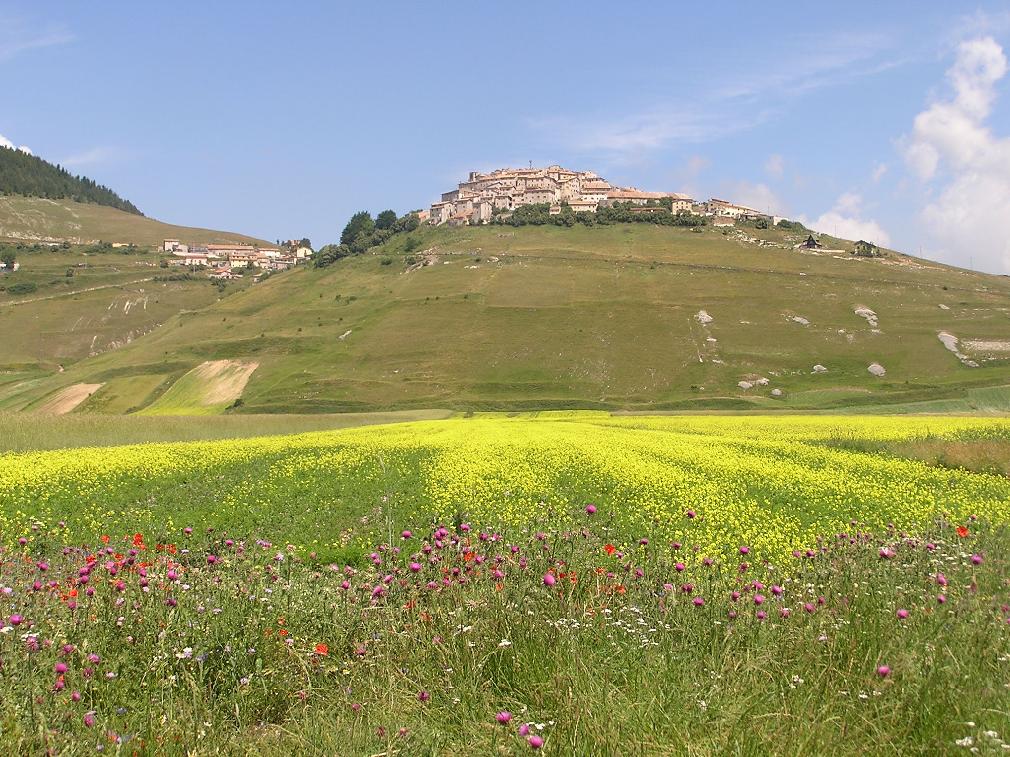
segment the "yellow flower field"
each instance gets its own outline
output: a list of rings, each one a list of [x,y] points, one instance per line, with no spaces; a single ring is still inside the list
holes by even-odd
[[[854,520],[871,527],[917,528],[948,512],[955,521],[973,515],[1005,523],[1010,517],[1010,482],[1003,477],[932,467],[915,461],[845,449],[845,442],[928,438],[1003,439],[1010,435],[1010,424],[1001,420],[962,418],[797,417],[616,417],[601,413],[552,413],[511,418],[488,416],[253,439],[52,451],[0,457],[0,525],[6,532],[38,536],[62,521],[83,534],[170,530],[188,524],[250,535],[266,531],[312,549],[331,549],[347,543],[346,531],[357,532],[454,517],[516,525],[565,518],[591,500],[613,524],[616,538],[634,538],[645,532],[698,545],[699,553],[720,552],[744,543],[771,557],[814,544],[818,536],[849,529]]]

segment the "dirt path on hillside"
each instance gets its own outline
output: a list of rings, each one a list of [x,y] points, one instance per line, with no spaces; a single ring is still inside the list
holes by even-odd
[[[193,370],[194,375],[206,382],[207,389],[204,399],[204,404],[212,405],[231,402],[240,397],[251,375],[258,367],[258,362],[245,363],[234,360],[218,360],[205,362]]]
[[[142,279],[113,284],[102,285],[68,291],[57,294],[10,302],[0,302],[0,306],[12,306],[19,305],[71,296],[82,293],[96,291],[111,288],[130,286],[130,285],[152,281],[155,277],[150,277]]]
[[[74,409],[104,385],[103,383],[87,384],[81,383],[64,388],[48,399],[34,411],[40,414],[53,415],[60,415],[68,413]]]

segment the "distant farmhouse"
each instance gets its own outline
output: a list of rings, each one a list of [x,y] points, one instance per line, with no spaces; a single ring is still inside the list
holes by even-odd
[[[290,240],[280,247],[263,247],[241,244],[208,244],[204,245],[186,244],[177,239],[165,239],[163,245],[162,252],[172,253],[173,257],[168,262],[168,266],[193,267],[208,267],[213,269],[209,276],[216,279],[226,279],[233,278],[238,269],[254,268],[273,271],[284,270],[305,262],[313,255],[312,249],[303,245],[297,240]]]
[[[616,187],[594,172],[569,170],[558,165],[552,165],[545,168],[504,168],[487,173],[471,172],[467,180],[459,184],[457,189],[442,194],[440,200],[432,204],[425,220],[434,225],[476,225],[490,222],[493,216],[508,213],[521,206],[535,204],[550,204],[550,214],[559,214],[565,204],[574,212],[595,212],[599,207],[620,204],[635,206],[634,212],[648,213],[661,211],[660,203],[670,202],[672,211],[717,217],[724,220],[718,225],[733,225],[736,220],[771,219],[770,215],[745,206],[714,198],[706,202],[698,202],[685,194],[674,192],[650,192],[631,187]]]

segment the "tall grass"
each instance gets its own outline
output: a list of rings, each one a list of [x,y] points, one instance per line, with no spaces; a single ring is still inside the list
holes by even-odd
[[[551,754],[852,754],[949,753],[961,742],[1000,752],[1009,731],[1010,631],[1005,575],[1010,567],[1010,533],[972,522],[963,537],[944,521],[920,536],[864,532],[858,525],[781,565],[749,563],[749,554],[710,563],[690,545],[635,541],[625,550],[613,546],[608,514],[601,509],[573,529],[470,530],[466,523],[397,534],[377,546],[363,566],[323,565],[282,545],[218,533],[179,533],[170,545],[148,542],[143,535],[85,546],[63,545],[59,528],[8,550],[3,566],[3,625],[0,629],[0,741],[8,753],[90,753],[98,749],[127,754],[293,753],[338,754],[520,754],[539,749]]]

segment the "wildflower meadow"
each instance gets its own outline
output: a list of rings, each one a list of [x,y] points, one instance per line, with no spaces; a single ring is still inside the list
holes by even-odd
[[[1010,479],[857,450],[855,442],[915,439],[1007,440],[1010,424],[987,419],[753,418],[616,418],[600,414],[549,414],[539,417],[479,417],[283,437],[38,452],[0,456],[0,740],[6,753],[114,754],[549,754],[1000,753],[1010,748]]]

